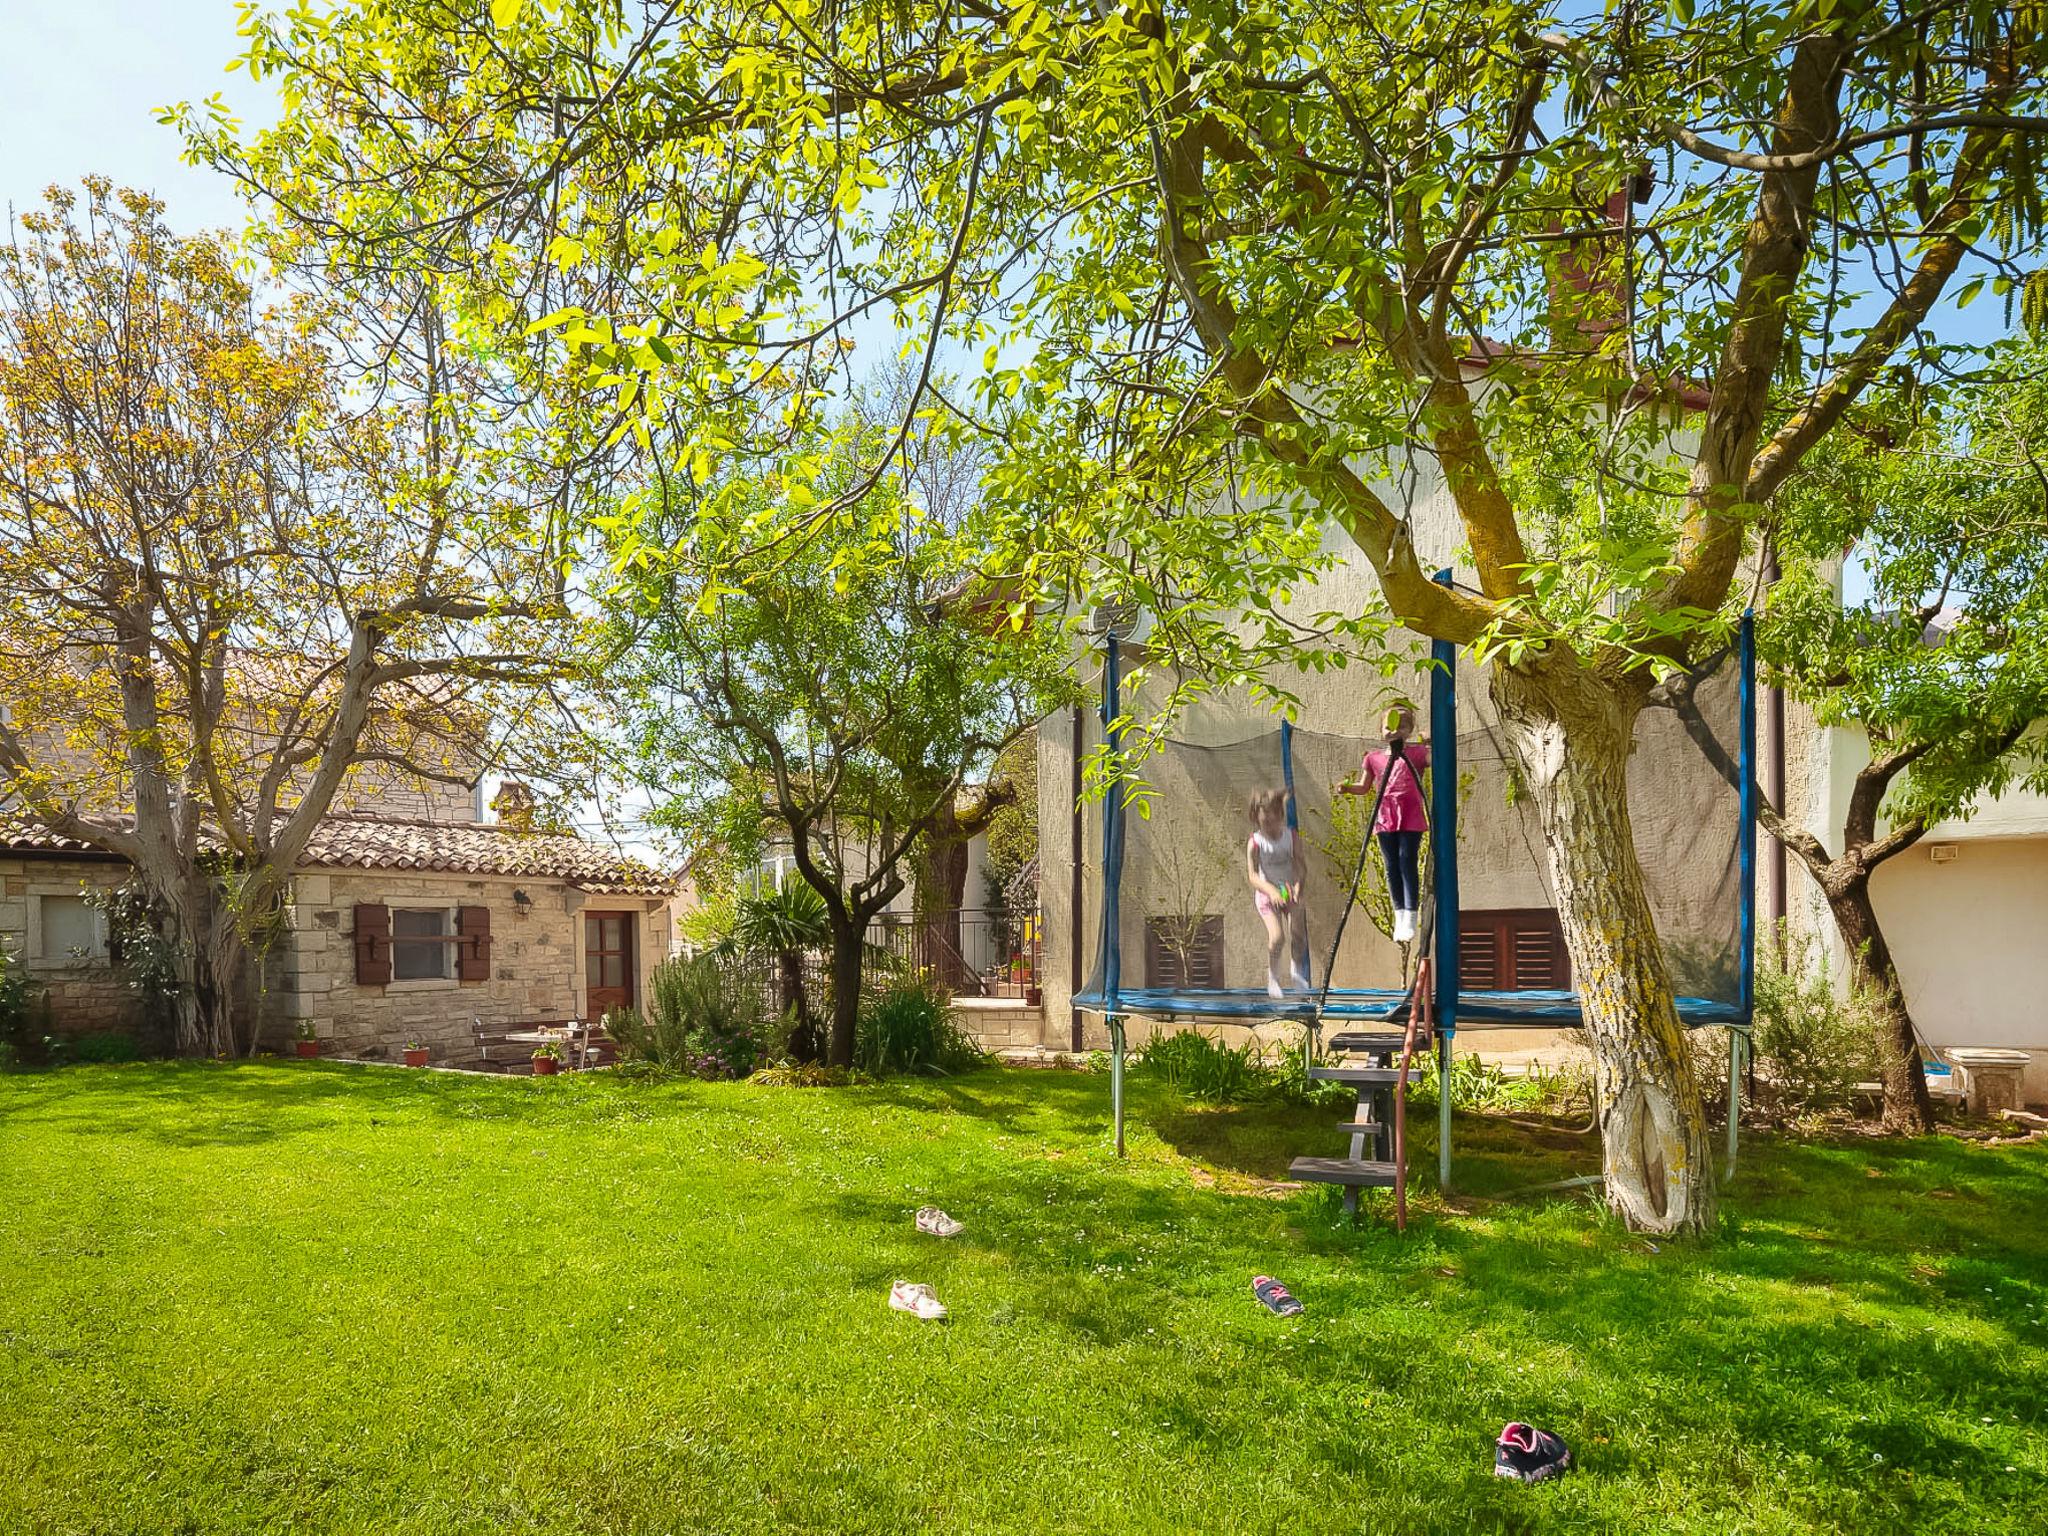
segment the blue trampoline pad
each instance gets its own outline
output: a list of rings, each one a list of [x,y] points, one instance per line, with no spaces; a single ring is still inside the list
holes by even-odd
[[[1153,988],[1118,991],[1117,1012],[1166,1017],[1310,1020],[1316,1012],[1316,994],[1295,993],[1276,999],[1262,989],[1186,991]],[[1582,1022],[1581,997],[1574,991],[1518,991],[1460,992],[1456,1002],[1456,1024],[1466,1027],[1559,1027]],[[1404,1020],[1407,1014],[1408,992],[1389,989],[1331,989],[1322,1015],[1325,1020]],[[1684,996],[1675,999],[1681,1021],[1689,1027],[1742,1026],[1748,1022],[1738,1003]],[[1105,1012],[1107,999],[1099,989],[1076,994],[1073,1005],[1086,1011]]]

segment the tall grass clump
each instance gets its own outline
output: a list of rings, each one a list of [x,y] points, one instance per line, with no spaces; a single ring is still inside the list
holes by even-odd
[[[1144,1044],[1135,1060],[1138,1070],[1156,1076],[1185,1097],[1216,1106],[1262,1097],[1272,1089],[1271,1079],[1252,1041],[1234,1048],[1199,1030],[1191,1029],[1155,1036]]]
[[[989,1056],[956,1022],[947,993],[926,977],[902,978],[877,991],[862,1007],[857,1024],[855,1059],[859,1070],[873,1076],[950,1074],[985,1065]]]

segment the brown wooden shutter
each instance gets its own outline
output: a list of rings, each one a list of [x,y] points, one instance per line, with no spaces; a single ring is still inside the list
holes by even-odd
[[[355,982],[362,986],[380,986],[389,984],[392,978],[391,926],[389,909],[385,905],[363,903],[354,907]]]
[[[458,934],[457,957],[459,981],[476,982],[488,980],[490,976],[491,936],[489,907],[465,906],[458,909]]]
[[[1571,982],[1570,964],[1557,913],[1550,909],[1513,909],[1459,913],[1459,979],[1461,988],[1470,991],[1570,990]]]
[[[1222,915],[1209,913],[1199,919],[1185,958],[1167,936],[1177,919],[1151,918],[1146,925],[1145,986],[1172,991],[1223,989],[1224,932]]]

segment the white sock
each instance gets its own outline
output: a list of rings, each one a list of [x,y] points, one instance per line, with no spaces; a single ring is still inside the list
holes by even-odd
[[[1284,997],[1284,990],[1276,973],[1269,970],[1268,986],[1267,988],[1269,996],[1276,998]]]

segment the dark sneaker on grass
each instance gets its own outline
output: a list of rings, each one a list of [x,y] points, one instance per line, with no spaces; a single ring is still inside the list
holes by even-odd
[[[1254,1276],[1252,1284],[1255,1296],[1274,1314],[1284,1317],[1296,1316],[1304,1311],[1303,1304],[1291,1294],[1285,1286],[1270,1276]]]
[[[1540,1482],[1560,1475],[1572,1466],[1571,1453],[1562,1440],[1553,1434],[1519,1422],[1511,1422],[1505,1426],[1497,1442],[1495,1472],[1497,1476],[1528,1482]]]

